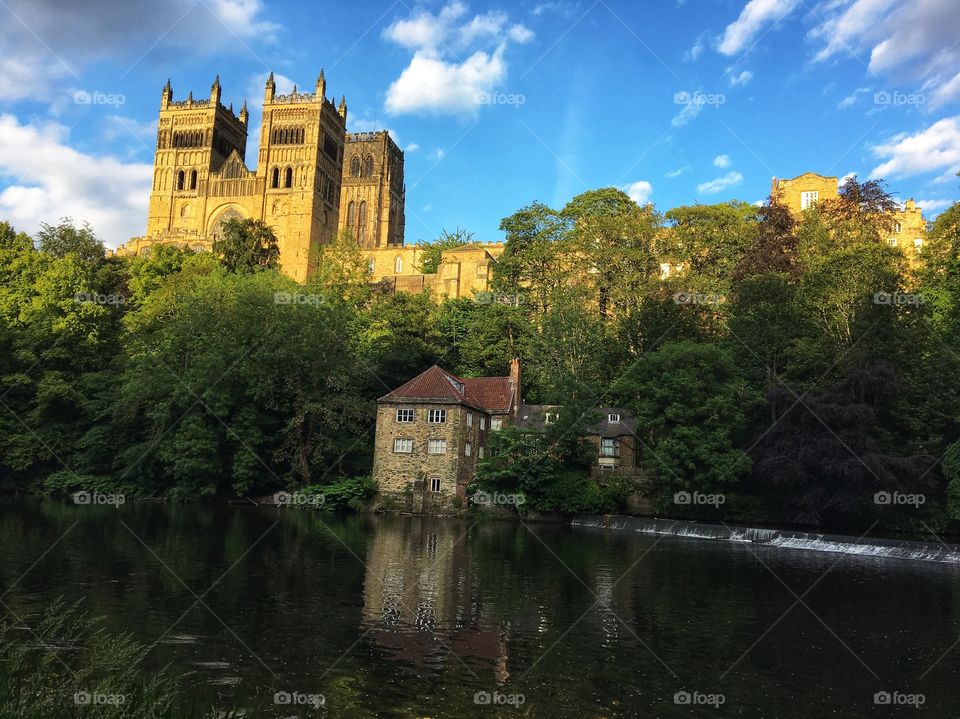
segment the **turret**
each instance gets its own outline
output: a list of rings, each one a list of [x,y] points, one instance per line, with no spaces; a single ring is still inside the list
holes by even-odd
[[[249,115],[246,100],[244,100],[242,107],[240,111],[239,118],[240,122],[247,126],[248,120]]]
[[[192,89],[188,94],[188,105],[192,106],[193,102]]]
[[[340,103],[338,108],[338,112],[346,125],[347,111],[347,106],[345,100],[345,96],[342,95]]]
[[[324,71],[325,70],[321,69],[316,82],[316,95],[318,101],[322,101],[326,96],[326,83]]]
[[[211,96],[210,94],[211,105],[215,107],[220,103],[221,95],[221,89],[219,77],[219,74],[217,74],[211,88]]]
[[[172,101],[173,97],[171,82],[169,77],[162,91],[161,109],[166,109]]]
[[[276,84],[274,78],[273,72],[271,71],[265,85],[265,104],[272,103],[274,99],[276,90]]]

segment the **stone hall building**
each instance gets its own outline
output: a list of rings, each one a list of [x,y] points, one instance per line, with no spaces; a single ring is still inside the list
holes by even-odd
[[[250,116],[245,101],[238,113],[223,103],[219,75],[214,81],[208,97],[175,100],[170,80],[162,87],[152,185],[145,235],[132,239],[116,250],[119,255],[146,255],[159,243],[209,252],[224,220],[250,218],[269,224],[278,239],[281,270],[297,282],[307,282],[315,271],[320,247],[348,229],[368,258],[372,279],[396,291],[433,290],[438,296],[467,297],[489,288],[493,262],[503,251],[502,243],[480,244],[446,253],[438,273],[425,275],[419,271],[419,246],[404,246],[405,220],[404,154],[386,131],[347,133],[347,101],[328,99],[326,79],[321,70],[312,92],[299,92],[295,85],[290,94],[278,94],[272,73],[266,82],[257,158],[252,170],[245,163]]]

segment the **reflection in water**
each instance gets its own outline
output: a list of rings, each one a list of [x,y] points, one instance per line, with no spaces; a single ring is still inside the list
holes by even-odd
[[[467,539],[469,524],[434,518],[416,517],[408,520],[378,522],[373,528],[367,546],[361,629],[392,660],[408,663],[412,672],[444,662],[459,664],[480,678],[485,672],[501,685],[508,677],[509,622],[487,623],[483,621]]]

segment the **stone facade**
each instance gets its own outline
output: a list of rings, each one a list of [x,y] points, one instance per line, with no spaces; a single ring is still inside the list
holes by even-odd
[[[809,172],[790,179],[772,178],[771,197],[788,207],[798,220],[803,210],[817,203],[835,199],[839,196],[839,187],[838,178],[834,176],[823,176],[816,173]],[[906,201],[903,207],[894,211],[892,230],[889,236],[883,239],[891,246],[900,248],[912,264],[916,262],[921,252],[926,236],[926,223],[921,210],[912,198]]]
[[[366,251],[372,279],[395,291],[417,293],[429,288],[438,299],[447,298],[475,297],[475,293],[489,292],[493,276],[493,265],[503,252],[505,246],[501,243],[483,243],[444,251],[437,273],[425,275],[419,271],[422,260],[423,250],[419,245],[391,247]]]
[[[347,134],[340,204],[339,231],[349,230],[360,246],[365,249],[403,246],[405,215],[404,156],[386,131]]]

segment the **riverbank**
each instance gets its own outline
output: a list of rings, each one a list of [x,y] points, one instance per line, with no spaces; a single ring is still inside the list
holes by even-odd
[[[960,545],[917,541],[782,530],[767,528],[747,527],[673,520],[610,515],[576,516],[569,523],[574,527],[609,530],[715,541],[758,544],[778,548],[908,560],[947,563],[960,565]]]

